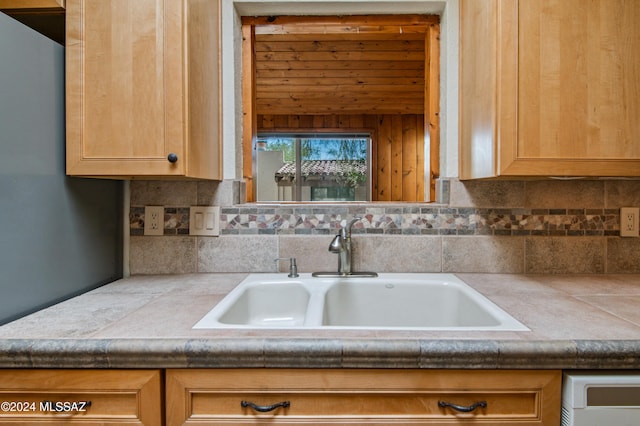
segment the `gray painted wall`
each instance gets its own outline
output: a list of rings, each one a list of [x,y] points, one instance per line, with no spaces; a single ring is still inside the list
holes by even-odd
[[[0,12],[0,320],[1,324],[59,301],[120,278],[122,274],[122,182],[72,178],[65,176],[64,53],[63,47]]]

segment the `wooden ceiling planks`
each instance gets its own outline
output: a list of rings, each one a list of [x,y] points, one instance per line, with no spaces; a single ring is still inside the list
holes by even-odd
[[[425,38],[429,27],[438,17],[417,15],[390,16],[345,17],[297,17],[247,18],[242,23],[255,26],[254,61],[255,69],[255,104],[257,114],[423,114],[425,109],[425,83],[428,79],[425,64],[427,55]]]

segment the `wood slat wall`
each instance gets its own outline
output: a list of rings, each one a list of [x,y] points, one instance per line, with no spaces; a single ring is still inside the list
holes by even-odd
[[[379,33],[375,34],[257,34],[254,47],[256,76],[256,106],[258,113],[282,114],[301,113],[307,114],[394,113],[420,114],[424,112],[425,58],[425,35],[420,33],[394,34]]]
[[[413,202],[425,200],[425,134],[423,114],[356,114],[334,115],[269,115],[259,114],[257,118],[257,129],[259,133],[268,132],[294,132],[324,131],[328,132],[339,131],[369,132],[372,136],[372,201],[398,201]]]

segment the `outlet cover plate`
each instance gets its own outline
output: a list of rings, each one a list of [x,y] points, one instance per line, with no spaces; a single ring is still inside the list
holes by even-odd
[[[161,236],[164,234],[164,206],[145,206],[144,221],[144,235],[148,235]]]
[[[620,208],[620,236],[625,237],[640,237],[640,208],[626,207]]]
[[[190,206],[190,214],[189,235],[202,236],[219,236],[220,208],[219,206]]]

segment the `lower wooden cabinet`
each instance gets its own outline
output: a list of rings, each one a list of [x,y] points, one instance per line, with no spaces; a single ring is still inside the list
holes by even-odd
[[[504,424],[556,426],[560,424],[561,384],[561,370],[484,370],[324,369],[170,369],[165,371],[157,370],[0,370],[0,424],[37,425],[136,425],[159,426],[226,424],[285,425],[322,425],[473,424],[499,425]]]
[[[251,424],[292,425],[366,424],[371,425],[402,424],[479,424],[496,425],[505,424],[554,426],[560,424],[561,390],[561,371],[527,370],[328,370],[258,369],[210,370],[183,369],[166,371],[167,425]]]
[[[25,425],[57,425],[62,424],[85,425],[115,425],[124,426],[135,425],[158,426],[163,424],[162,374],[160,370],[0,370],[0,424]]]

